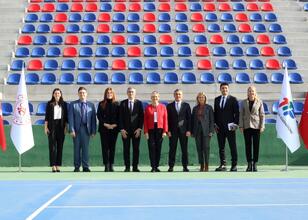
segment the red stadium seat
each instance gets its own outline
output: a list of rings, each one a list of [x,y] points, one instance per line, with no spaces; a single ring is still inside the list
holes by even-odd
[[[108,13],[101,13],[98,18],[98,22],[110,22],[111,18],[110,14]]]
[[[44,1],[42,0],[32,0],[29,2],[34,3],[39,3]]]
[[[97,27],[97,33],[109,33],[110,31],[110,26],[107,24],[99,24]]]
[[[222,36],[220,35],[212,35],[210,39],[210,43],[213,44],[223,44],[224,42],[224,40]]]
[[[256,3],[248,3],[246,6],[247,11],[259,11],[259,7],[258,6]]]
[[[42,61],[40,60],[34,59],[36,60],[30,60],[28,63],[28,68],[26,69],[30,70],[35,71],[43,70],[43,68]]]
[[[57,22],[67,22],[68,19],[66,14],[64,13],[58,13],[60,14],[56,14],[54,21]]]
[[[202,24],[194,24],[192,28],[192,31],[195,32],[199,33],[204,32],[205,32],[205,26]]]
[[[63,57],[76,57],[78,53],[76,48],[74,47],[66,47],[68,48],[64,48],[63,53]]]
[[[190,18],[192,22],[202,22],[204,19],[202,14],[200,13],[192,13]]]
[[[261,55],[264,56],[275,56],[275,52],[273,48],[268,46],[264,46],[266,47],[262,47],[261,50]]]
[[[138,47],[129,47],[127,51],[128,56],[131,57],[140,57],[141,55],[141,49]]]
[[[154,13],[145,13],[143,16],[143,21],[146,22],[155,22],[156,21],[156,17]]]
[[[20,36],[17,43],[19,44],[17,45],[31,45],[32,43],[32,37],[28,35],[23,35],[21,36]]]
[[[172,36],[170,35],[161,35],[159,38],[159,43],[162,44],[172,44],[173,42]]]
[[[248,33],[252,31],[251,28],[251,26],[249,24],[245,23],[244,24],[240,24],[238,27],[238,31],[242,33]]]
[[[73,12],[82,12],[83,10],[83,5],[80,3],[73,3],[71,6],[71,7],[70,11]]]
[[[79,44],[79,39],[77,35],[69,35],[67,36],[66,36],[65,40],[65,44],[68,45],[75,45]]]
[[[126,10],[126,5],[123,3],[117,3],[119,4],[115,4],[113,10],[116,12],[125,12]]]
[[[216,7],[215,4],[211,3],[205,3],[203,8],[205,12],[206,11],[216,11]]]
[[[209,49],[207,47],[203,46],[201,46],[197,47],[197,48],[195,52],[196,52],[196,56],[209,56],[210,54]]]
[[[66,30],[64,25],[62,24],[54,24],[51,31],[53,33],[64,33]]]
[[[112,66],[112,70],[126,70],[126,64],[125,60],[119,59],[117,59],[113,61]]]
[[[198,69],[201,70],[210,70],[212,69],[212,65],[210,60],[199,60],[197,64]]]
[[[247,22],[248,20],[248,16],[244,13],[238,13],[237,15],[236,13],[235,20],[238,22]]]
[[[220,3],[218,7],[219,11],[231,11],[232,10],[230,5],[227,3],[221,3],[221,5]]]
[[[99,9],[98,8],[96,3],[90,3],[86,5],[85,10],[87,12],[95,12]]]
[[[114,35],[112,38],[112,44],[117,45],[121,45],[125,44],[126,41],[124,36],[120,35]]]
[[[163,12],[169,12],[170,10],[170,4],[166,3],[163,3],[159,5],[158,10],[158,11]]]
[[[185,3],[177,3],[175,6],[175,11],[180,12],[187,11],[187,7]]]
[[[51,3],[48,3],[44,4],[41,10],[43,12],[54,12],[55,10],[55,5]]]
[[[274,11],[273,7],[271,3],[264,3],[261,7],[261,11]]]
[[[86,0],[86,2],[98,2],[100,0]]]
[[[27,12],[40,12],[41,9],[39,4],[30,4],[27,9]]]
[[[72,0],[72,2],[83,2],[83,0]]]
[[[275,59],[270,59],[266,61],[266,68],[272,70],[276,70],[281,69],[281,67],[279,61]]]
[[[139,3],[132,3],[134,4],[130,4],[129,7],[129,11],[134,12],[136,12],[141,11],[141,7]]]
[[[143,28],[143,32],[146,33],[155,33],[156,32],[156,28],[154,24],[144,24]]]
[[[270,39],[268,35],[264,34],[261,34],[257,36],[257,44],[270,44]]]

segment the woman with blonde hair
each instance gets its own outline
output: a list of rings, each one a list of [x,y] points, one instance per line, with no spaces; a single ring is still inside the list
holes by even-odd
[[[204,171],[204,173],[208,171],[209,160],[210,146],[210,140],[214,132],[214,114],[212,106],[207,104],[207,98],[204,92],[199,92],[196,97],[197,105],[193,108],[192,113],[192,120],[191,118],[192,125],[191,127],[192,135],[195,139],[198,154],[198,158],[200,166],[200,172]]]
[[[259,152],[260,133],[264,132],[265,126],[265,117],[263,105],[262,101],[258,98],[256,88],[253,86],[249,86],[247,90],[247,99],[243,100],[240,111],[240,115],[239,126],[241,131],[244,135],[246,153],[246,157],[248,165],[246,171],[249,172],[253,171],[255,172],[257,171],[257,167],[256,163],[258,162]]]

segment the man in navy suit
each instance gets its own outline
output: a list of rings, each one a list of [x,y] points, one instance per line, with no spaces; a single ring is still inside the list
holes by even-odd
[[[70,103],[69,108],[68,118],[69,124],[69,132],[73,138],[74,146],[74,168],[75,166],[74,172],[79,172],[81,164],[83,168],[83,172],[90,172],[89,165],[89,157],[88,153],[90,137],[94,137],[96,130],[96,113],[94,104],[88,101],[87,100],[87,90],[83,87],[79,87],[78,92],[79,100],[74,101]]]

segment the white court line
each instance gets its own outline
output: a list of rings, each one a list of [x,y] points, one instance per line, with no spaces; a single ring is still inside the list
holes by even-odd
[[[183,204],[175,205],[177,204],[171,205],[173,204],[161,205],[97,205],[89,206],[85,205],[59,206],[49,206],[48,209],[98,209],[119,208],[192,208],[205,207],[203,208],[212,207],[281,207],[304,206],[308,206],[308,203],[288,204],[270,203],[268,204],[198,204],[194,205],[190,204]]]
[[[72,187],[72,185],[68,185],[65,189],[60,192],[49,200],[39,208],[33,212],[30,216],[25,219],[27,220],[31,220],[33,219],[40,213],[45,209],[53,202],[60,197]]]

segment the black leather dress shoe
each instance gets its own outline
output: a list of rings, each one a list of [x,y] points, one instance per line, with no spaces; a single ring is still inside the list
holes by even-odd
[[[152,168],[150,172],[156,172],[156,169],[154,168]]]
[[[128,167],[126,167],[124,171],[125,172],[130,172],[130,168]]]
[[[110,164],[109,167],[109,172],[114,172],[114,169],[112,164]]]
[[[75,172],[80,172],[80,169],[79,168],[75,168],[74,171]]]
[[[253,163],[252,171],[255,172],[259,171],[257,170],[257,166],[256,163]]]
[[[85,167],[84,169],[83,167],[83,172],[91,172],[91,170],[89,168]]]
[[[237,167],[238,166],[234,165],[230,168],[230,172],[236,172],[237,171]]]
[[[227,169],[225,165],[220,165],[219,167],[214,170],[216,171],[226,171]]]
[[[247,172],[252,172],[252,163],[251,162],[249,163],[248,164],[246,171]]]
[[[183,172],[189,172],[189,169],[187,167],[183,167]]]
[[[173,167],[170,166],[168,170],[168,172],[173,172],[173,170],[174,172]]]
[[[141,171],[137,168],[133,168],[133,172],[139,172]]]
[[[156,167],[155,172],[160,172],[160,170],[161,169],[157,168]]]

